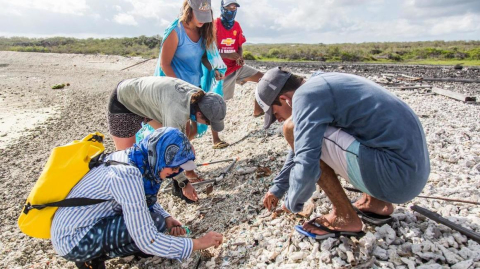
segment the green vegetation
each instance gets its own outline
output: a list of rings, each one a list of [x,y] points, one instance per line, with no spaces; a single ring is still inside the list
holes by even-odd
[[[424,42],[397,42],[375,43],[364,43],[354,44],[350,43],[340,44],[262,44],[255,45],[251,44],[244,46],[246,50],[253,52],[255,59],[260,60],[313,61],[338,62],[362,62],[393,63],[397,62],[406,63],[451,64],[463,63],[466,65],[478,65],[478,60],[480,56],[480,41],[428,41]]]
[[[7,51],[34,52],[61,53],[90,54],[104,54],[111,55],[134,56],[142,56],[146,58],[158,57],[158,49],[162,38],[158,36],[151,37],[141,36],[140,37],[128,38],[90,39],[80,39],[60,37],[48,38],[47,39],[15,37],[9,38],[0,37],[0,50]]]
[[[404,42],[325,44],[244,44],[244,57],[248,60],[271,61],[309,61],[389,63],[440,64],[445,65],[463,64],[468,65],[480,65],[480,41],[428,41],[424,42]],[[145,58],[157,57],[161,40],[160,36],[149,37],[142,36],[133,38],[81,39],[58,37],[42,39],[36,38],[35,39],[18,37],[8,38],[0,37],[0,50],[30,52],[96,54],[103,54],[129,56],[141,56]]]

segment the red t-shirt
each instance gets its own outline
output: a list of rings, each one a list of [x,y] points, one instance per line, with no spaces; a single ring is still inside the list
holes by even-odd
[[[238,52],[242,44],[246,42],[246,39],[241,28],[239,23],[235,20],[234,25],[230,30],[226,30],[222,24],[220,18],[217,18],[215,22],[216,23],[217,39],[217,46],[220,53],[227,53]],[[224,63],[227,65],[227,71],[225,75],[227,76],[242,67],[237,65],[235,60],[231,60],[229,59],[223,58]]]

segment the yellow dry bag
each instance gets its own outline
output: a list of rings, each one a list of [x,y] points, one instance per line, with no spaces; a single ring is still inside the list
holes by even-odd
[[[65,199],[71,190],[82,178],[90,169],[102,163],[101,157],[104,150],[103,139],[103,134],[97,132],[90,134],[81,140],[76,140],[66,145],[54,148],[39,178],[35,184],[28,197],[18,220],[19,227],[23,233],[33,237],[46,239],[50,238],[50,230],[52,221],[55,213],[59,206],[63,207],[96,204],[106,200],[81,198]]]

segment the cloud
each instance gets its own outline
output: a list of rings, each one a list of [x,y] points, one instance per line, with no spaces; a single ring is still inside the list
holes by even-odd
[[[85,0],[63,0],[59,1],[55,0],[32,0],[10,1],[0,1],[3,10],[14,10],[14,14],[21,15],[22,13],[18,11],[23,9],[40,10],[48,11],[54,13],[66,14],[77,15],[83,15],[89,8]]]
[[[115,15],[114,20],[117,23],[123,25],[128,25],[137,26],[138,24],[134,17],[135,16],[133,16],[129,14],[122,13]]]
[[[249,42],[260,43],[329,43],[352,42],[396,41],[473,39],[477,40],[480,35],[480,0],[297,0],[241,0],[237,17]],[[43,36],[61,35],[79,37],[129,37],[143,35],[149,36],[161,34],[180,13],[183,0],[68,0],[0,0],[0,34],[8,36],[21,35],[38,37]],[[213,16],[218,18],[220,11],[220,0],[212,0]]]
[[[404,16],[413,19],[422,19],[436,17],[454,17],[459,15],[474,14],[480,14],[480,1],[476,0],[409,0],[404,2],[404,6],[403,10]]]

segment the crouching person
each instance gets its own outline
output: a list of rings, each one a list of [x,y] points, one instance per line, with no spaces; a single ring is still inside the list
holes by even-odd
[[[61,207],[55,213],[51,230],[51,237],[54,248],[59,255],[70,261],[74,261],[79,268],[105,268],[104,261],[113,258],[137,254],[141,256],[147,254],[172,259],[183,259],[189,257],[193,251],[221,245],[223,238],[220,233],[210,232],[198,239],[178,237],[186,233],[181,223],[167,213],[157,201],[157,194],[163,180],[174,176],[184,170],[193,170],[195,156],[191,145],[186,136],[175,128],[160,128],[129,149],[116,152],[107,156],[106,160],[115,161],[114,165],[102,165],[89,171],[70,192],[67,198],[80,197],[94,199],[101,199],[106,201],[95,205],[74,207]]]
[[[312,220],[302,226],[297,226],[296,230],[304,235],[319,239],[343,235],[362,236],[362,221],[380,225],[389,221],[393,208],[392,203],[404,203],[416,197],[425,186],[430,170],[429,158],[424,131],[419,120],[414,111],[398,98],[373,82],[358,76],[346,74],[317,72],[307,81],[277,67],[267,72],[259,82],[256,92],[256,99],[265,112],[265,129],[276,120],[284,121],[284,135],[291,148],[283,169],[274,180],[274,184],[264,198],[264,205],[268,208],[276,207],[278,201],[285,194],[284,209],[294,213],[302,211],[303,205],[311,196],[318,184],[332,202],[333,210],[328,214]],[[341,185],[336,174],[340,175],[365,194],[352,206]]]

